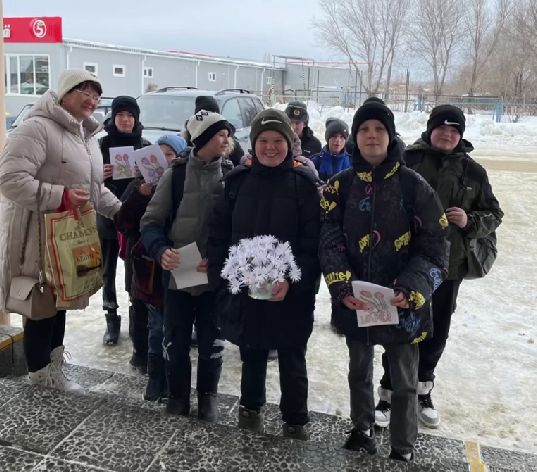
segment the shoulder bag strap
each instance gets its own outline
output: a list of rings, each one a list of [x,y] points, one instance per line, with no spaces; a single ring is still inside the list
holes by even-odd
[[[38,188],[36,196],[37,206],[37,212],[36,212],[38,223],[38,234],[39,256],[38,266],[39,270],[39,278],[41,283],[43,280],[43,259],[42,236],[41,216],[39,211],[41,200],[41,189],[43,183],[39,182]],[[24,237],[21,247],[20,260],[20,267],[21,275],[23,270],[25,250],[27,246],[29,235],[32,213],[34,212],[30,211],[28,216],[28,220],[26,225]]]

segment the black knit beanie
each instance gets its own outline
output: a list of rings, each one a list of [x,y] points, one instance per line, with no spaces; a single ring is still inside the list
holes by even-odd
[[[347,125],[344,121],[337,119],[328,119],[327,122],[325,134],[325,139],[328,144],[329,139],[338,134],[342,135],[346,141],[349,135],[349,130]]]
[[[201,110],[205,110],[211,112],[220,114],[220,108],[218,103],[214,97],[210,96],[197,96],[195,102],[195,110],[194,114],[198,113]]]
[[[111,110],[111,118],[110,122],[115,125],[115,118],[117,114],[126,111],[133,115],[135,119],[135,128],[139,125],[140,121],[140,109],[135,98],[130,96],[118,96],[113,100]]]
[[[385,105],[385,102],[381,99],[380,98],[375,96],[370,96],[372,97],[368,97],[363,103],[365,106],[365,104],[373,102],[383,104],[381,105]]]
[[[276,131],[283,135],[287,141],[290,149],[292,149],[295,135],[288,117],[285,113],[275,109],[268,109],[259,113],[254,119],[251,124],[251,128],[250,139],[252,147],[255,151],[255,142],[262,132],[270,130]]]
[[[432,110],[428,121],[427,122],[427,128],[426,135],[429,140],[432,132],[437,127],[445,125],[455,127],[460,133],[462,139],[465,129],[465,117],[463,111],[459,108],[455,106],[446,104],[437,106]]]
[[[357,111],[353,119],[352,134],[353,139],[356,143],[356,136],[361,124],[368,120],[373,119],[380,121],[385,127],[389,135],[390,143],[393,141],[396,135],[394,115],[390,109],[385,105],[375,100],[372,100],[363,104]]]

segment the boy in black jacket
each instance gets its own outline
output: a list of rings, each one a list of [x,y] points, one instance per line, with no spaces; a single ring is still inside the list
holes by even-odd
[[[352,134],[357,145],[353,154],[353,167],[334,176],[325,190],[321,205],[322,228],[319,253],[322,268],[333,299],[332,323],[337,332],[346,336],[350,355],[349,383],[351,394],[351,416],[354,426],[345,448],[375,454],[376,448],[373,426],[374,422],[373,367],[374,345],[380,344],[385,348],[390,362],[393,387],[391,429],[392,458],[408,462],[412,460],[417,431],[418,343],[432,335],[430,300],[433,292],[447,275],[448,253],[447,229],[448,223],[438,196],[422,178],[404,166],[400,150],[395,140],[396,133],[393,114],[383,103],[371,102],[361,106],[353,119]],[[351,283],[354,279],[394,288],[395,296],[391,303],[399,309],[399,325],[358,327],[356,311],[368,308],[361,300],[354,297]]]

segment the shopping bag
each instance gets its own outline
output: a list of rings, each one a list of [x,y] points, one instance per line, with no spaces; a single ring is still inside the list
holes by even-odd
[[[47,280],[51,286],[56,297],[56,305],[58,309],[67,309],[79,306],[81,299],[89,297],[97,292],[102,286],[102,255],[96,222],[96,214],[92,205],[88,204],[82,208],[78,208],[56,213],[49,213],[45,214],[46,230],[46,245],[45,256]]]

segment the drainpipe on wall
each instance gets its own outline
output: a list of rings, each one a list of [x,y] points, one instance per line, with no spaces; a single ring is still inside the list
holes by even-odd
[[[260,88],[261,94],[263,97],[264,87],[264,83],[265,83],[264,79],[265,71],[266,70],[264,67],[261,76],[261,84]]]
[[[198,68],[200,65],[201,61],[197,61],[195,72],[195,86],[197,89],[198,85]]]
[[[237,79],[238,71],[240,67],[241,66],[237,65],[235,70],[234,73],[234,88],[237,88]]]
[[[142,61],[141,80],[141,94],[144,94],[145,92],[145,86],[144,88],[145,82],[145,73],[144,75],[145,70],[145,66],[147,58],[148,57],[144,55]]]
[[[70,69],[70,53],[71,53],[73,49],[70,45],[66,53],[66,69]]]

